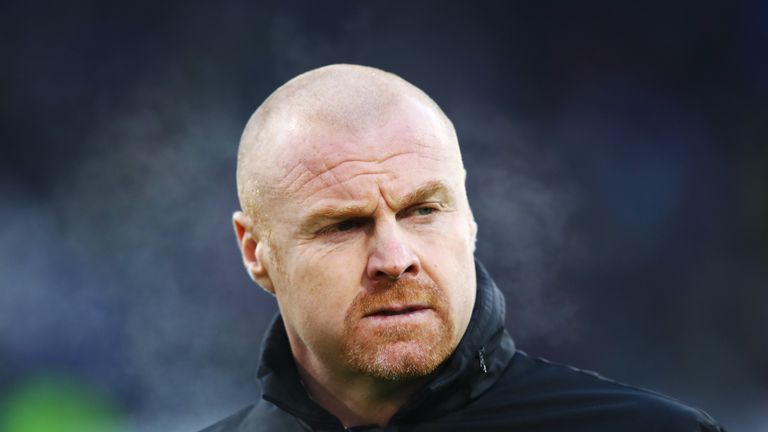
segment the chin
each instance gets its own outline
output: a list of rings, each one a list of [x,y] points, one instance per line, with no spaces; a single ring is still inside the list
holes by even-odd
[[[385,344],[381,344],[372,351],[356,351],[347,359],[352,368],[365,375],[388,381],[404,381],[416,379],[429,375],[450,355],[453,347],[447,343],[435,343],[434,339],[430,342],[421,341],[401,341]]]

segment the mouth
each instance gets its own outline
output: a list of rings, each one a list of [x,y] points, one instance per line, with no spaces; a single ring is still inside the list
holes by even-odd
[[[389,317],[406,316],[415,314],[430,309],[425,305],[410,304],[406,305],[391,305],[380,308],[370,313],[365,315],[365,317],[385,318]]]

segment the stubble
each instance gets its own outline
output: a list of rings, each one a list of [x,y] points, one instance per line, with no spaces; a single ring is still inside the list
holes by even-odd
[[[450,304],[444,292],[432,281],[426,282],[410,279],[400,279],[384,287],[380,287],[375,290],[361,292],[355,299],[345,315],[341,351],[342,360],[352,369],[369,376],[390,381],[407,380],[425,376],[435,370],[451,353],[455,349],[454,326],[450,316]],[[364,317],[386,305],[423,304],[429,306],[429,310],[423,313],[432,314],[428,319],[415,322],[399,322],[383,325],[371,326]]]

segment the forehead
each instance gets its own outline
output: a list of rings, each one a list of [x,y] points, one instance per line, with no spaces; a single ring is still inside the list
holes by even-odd
[[[404,180],[426,174],[432,171],[461,170],[461,160],[455,136],[444,120],[430,108],[418,103],[407,103],[398,105],[360,127],[353,127],[308,121],[301,117],[290,118],[286,124],[282,154],[275,158],[276,192],[289,194],[312,191],[372,179],[379,183],[395,180]]]

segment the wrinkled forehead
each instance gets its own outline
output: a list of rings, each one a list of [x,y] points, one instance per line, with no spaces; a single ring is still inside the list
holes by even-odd
[[[323,121],[315,116],[298,113],[285,118],[281,123],[281,130],[275,135],[274,174],[274,184],[284,183],[284,179],[296,174],[297,170],[303,169],[319,173],[348,162],[363,162],[384,163],[395,159],[400,155],[410,154],[446,162],[462,169],[460,152],[454,131],[446,119],[425,104],[412,100],[394,105],[378,115],[351,126]]]

